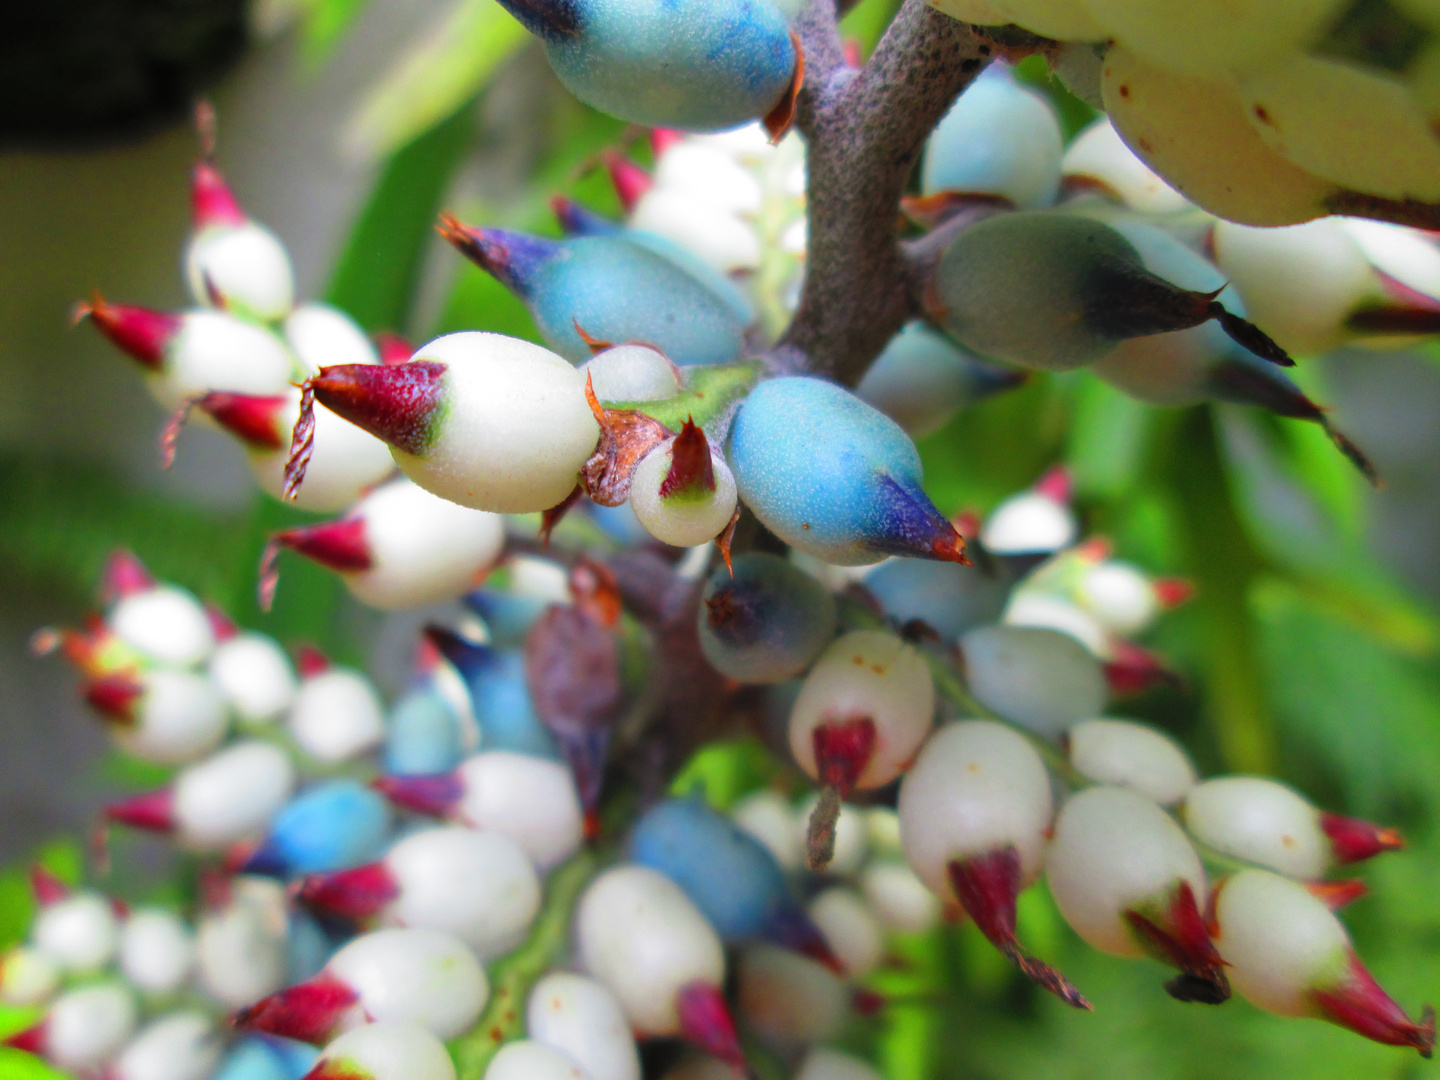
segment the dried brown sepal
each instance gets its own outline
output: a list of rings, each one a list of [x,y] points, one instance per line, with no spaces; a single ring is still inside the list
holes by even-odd
[[[583,493],[582,487],[578,482],[568,495],[559,503],[543,512],[539,535],[542,547],[548,549],[553,531],[564,517],[576,504]]]
[[[1332,911],[1338,911],[1369,894],[1369,887],[1362,879],[1347,879],[1334,881],[1323,880],[1306,882],[1305,887],[1310,894],[1320,900]]]
[[[294,427],[290,448],[284,471],[282,492],[285,499],[294,500],[303,481],[314,447],[314,432],[315,428],[313,379],[307,379],[301,386],[301,395],[298,418]]]
[[[979,207],[1007,210],[1015,209],[1013,202],[1003,196],[988,193],[947,190],[927,195],[909,196],[902,199],[900,205],[903,213],[910,221],[924,229],[933,229],[951,220],[964,211]]]
[[[1385,481],[1374,464],[1368,457],[1351,439],[1332,424],[1327,416],[1322,414],[1317,421],[1335,446],[1361,473],[1372,488],[1379,490],[1385,488]]]
[[[1296,363],[1283,348],[1254,324],[1228,310],[1217,300],[1211,300],[1208,310],[1224,332],[1239,345],[1263,359],[1282,367],[1293,367]]]
[[[585,392],[587,400],[601,430],[596,450],[581,470],[581,481],[587,495],[599,505],[612,507],[622,505],[628,497],[634,470],[641,459],[655,447],[673,434],[665,425],[642,413],[632,410],[606,410],[594,394],[592,378],[587,375]]]
[[[731,555],[731,549],[736,530],[741,514],[740,508],[738,504],[728,524],[717,539],[717,544],[726,567],[732,578],[734,577]]]
[[[948,867],[949,877],[957,899],[989,941],[1033,982],[1073,1007],[1089,1011],[1094,1008],[1067,977],[1049,965],[1025,952],[1016,939],[1016,903],[1021,886],[1019,853],[1013,844],[980,855],[952,861]]]
[[[823,871],[833,859],[835,851],[836,827],[842,804],[841,794],[835,786],[827,785],[821,789],[819,799],[809,818],[806,840],[806,860],[808,869],[814,872]]]
[[[173,464],[178,438],[188,421],[191,412],[204,395],[184,398],[168,419],[162,430],[159,442],[160,469],[169,469]]]
[[[572,318],[572,324],[577,333],[593,355],[598,354],[614,347],[613,343],[592,337],[579,323],[577,319]]]
[[[262,550],[257,577],[257,601],[262,612],[269,612],[273,605],[275,593],[278,585],[278,558],[282,545],[277,537],[270,537]]]
[[[796,115],[798,95],[804,84],[805,68],[804,52],[799,38],[793,31],[790,35],[796,59],[795,69],[790,83],[786,91],[762,121],[772,144],[778,143],[793,125]]]

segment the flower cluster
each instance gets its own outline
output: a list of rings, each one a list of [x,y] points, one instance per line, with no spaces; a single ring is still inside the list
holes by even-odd
[[[603,155],[628,216],[622,224],[558,196],[559,238],[440,219],[442,237],[526,303],[544,345],[474,329],[412,347],[392,337],[372,342],[339,310],[296,301],[284,248],[241,210],[206,152],[192,176],[196,227],[185,260],[196,309],[172,315],[93,300],[80,311],[141,366],[167,410],[166,455],[191,414],[239,438],[266,493],[339,518],[275,533],[259,573],[266,604],[289,551],[331,568],[362,604],[397,610],[460,600],[464,613],[426,627],[412,688],[387,708],[365,676],[248,632],[124,556],[112,560],[95,620],[40,639],[75,662],[120,751],[175,770],[171,783],[108,807],[106,824],[166,834],[201,865],[202,902],[191,927],[171,911],[119,911],[102,895],[36,877],[41,910],[29,941],[2,961],[0,996],[44,1011],[12,1044],[109,1080],[628,1080],[736,1075],[763,1053],[803,1080],[865,1080],[872,1068],[829,1047],[850,1015],[886,1005],[865,984],[899,935],[966,918],[1025,975],[1072,1006],[1090,1008],[1082,989],[1019,941],[1017,899],[1043,877],[1065,922],[1097,950],[1167,964],[1173,998],[1218,1005],[1234,993],[1278,1015],[1318,1017],[1429,1056],[1434,1013],[1413,1020],[1370,978],[1333,911],[1365,891],[1332,871],[1401,846],[1392,830],[1320,810],[1277,781],[1237,775],[1203,781],[1165,732],[1109,713],[1111,702],[1178,679],[1143,636],[1190,588],[1115,557],[1104,537],[1083,537],[1063,468],[980,515],[944,513],[927,494],[916,439],[1034,373],[1085,369],[1139,399],[1164,405],[1233,401],[1317,424],[1370,479],[1370,461],[1286,375],[1292,353],[1408,340],[1440,330],[1440,248],[1404,226],[1332,219],[1275,231],[1215,219],[1130,153],[1127,105],[1065,147],[1053,108],[997,60],[930,135],[903,227],[917,294],[853,390],[799,360],[783,326],[823,268],[807,265],[805,150],[783,132],[804,109],[804,62],[783,12],[762,0],[620,4],[604,0],[506,0],[578,97],[650,128],[651,171],[617,149]],[[1115,37],[1100,72],[1109,96],[1140,102],[1149,23],[1125,4],[969,2],[953,12],[1080,42]],[[711,805],[674,778],[708,744],[745,732],[764,739],[772,780],[730,806]],[[1196,35],[1216,52],[1208,77],[1241,94],[1253,78],[1226,34]],[[1246,223],[1311,218],[1231,211],[1148,153],[1198,203]],[[1198,13],[1158,6],[1165,36]]]

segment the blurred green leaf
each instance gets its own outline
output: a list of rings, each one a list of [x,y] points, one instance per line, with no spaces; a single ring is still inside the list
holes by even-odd
[[[670,793],[677,796],[699,794],[715,809],[725,812],[749,793],[765,786],[778,771],[776,760],[757,738],[745,738],[712,742],[695,753],[671,782]]]
[[[328,59],[368,0],[308,0],[301,22],[302,32],[301,46],[303,59],[308,66],[317,67]]]
[[[1087,378],[1076,387],[1074,411],[1067,439],[1066,459],[1074,474],[1077,492],[1084,498],[1116,499],[1128,495],[1140,476],[1145,464],[1151,430],[1156,410],[1129,397],[1097,378]]]
[[[373,160],[390,155],[453,114],[482,89],[501,64],[530,38],[528,32],[494,0],[457,0],[443,21],[410,48],[384,74],[346,125],[342,142],[355,155]]]
[[[451,177],[461,161],[473,135],[473,110],[468,102],[445,120],[396,152],[383,169],[366,204],[353,225],[344,250],[332,274],[326,299],[348,313],[367,329],[399,331],[407,327],[421,273],[424,255],[433,234],[433,226]]]
[[[840,24],[841,40],[854,42],[859,47],[862,58],[868,58],[901,5],[898,0],[862,0],[845,15]]]

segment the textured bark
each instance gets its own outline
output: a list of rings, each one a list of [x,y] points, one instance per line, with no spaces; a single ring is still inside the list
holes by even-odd
[[[809,267],[799,307],[776,352],[780,368],[816,371],[853,385],[896,330],[920,311],[924,260],[910,257],[899,240],[899,202],[925,140],[956,97],[994,56],[996,46],[973,29],[914,0],[907,0],[867,63],[859,70],[847,66],[840,48],[835,0],[811,0],[796,25],[806,59],[806,83],[799,96],[796,125],[807,142]]]

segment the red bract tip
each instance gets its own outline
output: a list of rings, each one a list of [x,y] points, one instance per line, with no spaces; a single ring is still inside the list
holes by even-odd
[[[213,634],[217,642],[225,642],[237,636],[240,630],[232,619],[224,611],[214,604],[206,602],[205,607],[206,615]]]
[[[658,490],[661,499],[695,497],[717,490],[710,446],[703,430],[693,422],[693,417],[688,417],[681,430],[672,441],[672,462]]]
[[[971,561],[966,552],[966,546],[964,538],[961,533],[951,528],[949,535],[939,534],[931,543],[931,553],[936,560],[953,562],[963,565],[971,565]]]
[[[337,572],[364,572],[374,565],[368,542],[364,517],[355,517],[294,528],[275,533],[273,539],[279,545],[303,555]]]
[[[1097,536],[1084,540],[1074,548],[1074,554],[1083,561],[1091,563],[1100,563],[1110,558],[1113,554],[1114,548],[1113,544],[1108,538]]]
[[[194,227],[197,231],[212,226],[239,226],[245,224],[247,218],[220,172],[207,157],[198,161],[192,168],[191,185],[192,218]]]
[[[876,1015],[888,1004],[888,1000],[884,995],[872,990],[861,988],[855,988],[851,995],[851,1006],[860,1015],[864,1017],[871,1017]]]
[[[1012,844],[976,857],[951,861],[947,870],[957,898],[984,935],[1031,980],[1073,1007],[1092,1010],[1090,1003],[1064,975],[1048,965],[1028,955],[1019,945],[1015,935],[1017,898],[1020,890],[1020,863],[1018,851]]]
[[[599,838],[602,830],[602,824],[597,806],[589,806],[584,810],[583,821],[583,837],[588,842],[593,842]]]
[[[972,509],[967,509],[956,514],[952,521],[954,528],[967,541],[977,538],[981,528],[982,519],[978,512]]]
[[[342,365],[323,368],[308,383],[316,400],[340,416],[394,447],[413,455],[424,455],[434,437],[433,424],[442,403],[444,390],[441,381],[447,365],[432,361],[410,361],[392,365]]]
[[[76,321],[88,317],[100,332],[118,348],[150,370],[158,372],[163,367],[166,346],[179,329],[182,317],[136,306],[109,304],[97,291],[89,303],[77,305],[75,312]]]
[[[140,560],[128,550],[118,549],[111,553],[102,572],[100,593],[101,603],[108,606],[126,597],[153,589],[156,581]]]
[[[649,134],[649,141],[652,153],[657,160],[672,147],[684,139],[684,133],[673,129],[659,128],[652,128]]]
[[[1339,863],[1346,864],[1365,860],[1387,851],[1397,850],[1404,847],[1404,839],[1397,830],[1378,826],[1362,819],[1322,812],[1320,816],[1320,825],[1331,843],[1332,852]]]
[[[833,787],[845,798],[852,792],[859,778],[873,757],[877,739],[877,732],[873,718],[867,716],[838,721],[829,721],[815,728],[812,735],[818,778],[823,785]]]
[[[602,159],[621,205],[627,213],[633,210],[640,199],[653,185],[653,179],[642,167],[620,154],[612,150],[604,152]]]
[[[1154,594],[1162,608],[1169,609],[1179,606],[1195,596],[1196,588],[1193,583],[1185,579],[1173,577],[1157,578],[1153,583]]]
[[[65,899],[71,892],[70,887],[57,876],[40,864],[36,863],[29,868],[29,879],[32,892],[38,905],[45,907]]]
[[[852,37],[842,40],[841,51],[846,64],[852,68],[859,68],[863,63],[863,54],[860,42]]]
[[[397,805],[429,817],[448,818],[465,793],[463,781],[454,773],[404,776],[384,776],[371,781],[371,787],[380,792]]]
[[[1367,885],[1361,878],[1335,881],[1314,881],[1305,883],[1305,887],[1310,894],[1320,900],[1332,911],[1338,911],[1370,893]]]
[[[1124,916],[1142,947],[1153,957],[1180,970],[1184,977],[1166,985],[1167,991],[1179,1000],[1219,1004],[1229,999],[1231,991],[1224,969],[1224,963],[1215,947],[1191,886],[1182,879],[1172,891],[1164,910],[1143,913],[1132,909],[1124,912]]]
[[[325,1043],[335,1034],[345,1013],[357,1003],[358,996],[352,988],[325,971],[310,980],[278,992],[236,1012],[232,1019],[233,1026],[239,1029],[261,1032],[315,1044]]]
[[[330,660],[319,648],[309,644],[302,644],[296,650],[296,661],[297,667],[302,677],[309,678],[324,673],[332,667]]]
[[[290,399],[282,395],[260,396],[220,391],[212,391],[197,399],[194,404],[211,417],[222,427],[250,447],[259,450],[279,450],[285,447],[288,435],[280,421],[280,415]]]
[[[374,334],[374,339],[380,359],[381,364],[385,366],[393,366],[408,362],[413,355],[415,350],[413,344],[408,340],[396,334],[385,332]]]
[[[109,721],[122,726],[132,726],[135,721],[134,706],[145,691],[143,685],[124,675],[108,675],[95,678],[86,683],[82,691],[87,703]]]
[[[0,1040],[0,1045],[32,1054],[38,1056],[43,1056],[46,1042],[47,1024],[42,1021]]]
[[[172,832],[175,827],[173,812],[173,789],[166,787],[112,803],[107,806],[103,815],[106,821],[122,824],[148,831],[165,833]]]
[[[1183,687],[1183,679],[1152,652],[1122,639],[1113,639],[1113,657],[1103,665],[1107,683],[1112,693],[1117,696],[1132,696],[1162,685],[1178,688]]]
[[[1062,465],[1057,465],[1046,471],[1036,483],[1033,490],[1037,493],[1059,504],[1068,506],[1073,496],[1073,481],[1069,469]]]
[[[301,880],[295,894],[299,902],[312,909],[358,921],[367,920],[376,916],[399,895],[399,887],[393,875],[382,861],[347,870],[325,874],[312,874]]]
[[[1432,1056],[1436,1037],[1435,1012],[1429,1005],[1424,1008],[1420,1022],[1411,1021],[1400,1006],[1381,988],[1355,954],[1350,950],[1347,959],[1347,970],[1338,987],[1332,990],[1311,992],[1312,1001],[1325,1018],[1376,1042],[1388,1045],[1414,1047],[1425,1059]]]
[[[744,1055],[740,1047],[733,1018],[721,991],[716,987],[699,981],[686,984],[677,994],[676,1005],[682,1037],[705,1052],[726,1062],[738,1070],[744,1070],[746,1066]]]

